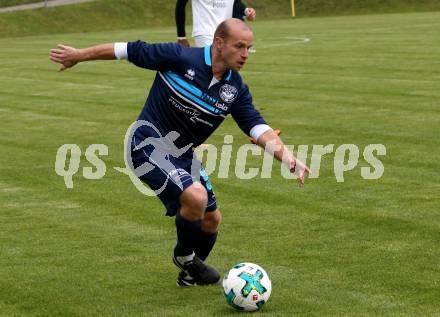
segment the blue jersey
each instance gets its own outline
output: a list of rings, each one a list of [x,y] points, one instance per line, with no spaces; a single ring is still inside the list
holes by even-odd
[[[266,124],[259,112],[255,109],[252,103],[252,97],[247,86],[243,82],[239,73],[233,70],[228,70],[220,81],[212,85],[213,74],[211,67],[211,51],[209,46],[204,48],[185,48],[175,43],[148,44],[144,42],[128,42],[127,48],[128,60],[137,66],[157,71],[156,75],[149,94],[138,120],[145,120],[153,124],[163,136],[172,131],[177,131],[181,136],[173,143],[180,148],[190,144],[195,147],[203,143],[223,121],[229,113],[244,133],[248,135],[251,129],[257,124]],[[154,134],[148,126],[143,126],[137,130],[135,135],[144,139]]]

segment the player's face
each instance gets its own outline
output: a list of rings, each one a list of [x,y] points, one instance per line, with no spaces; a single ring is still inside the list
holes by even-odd
[[[221,53],[222,59],[225,64],[227,68],[232,69],[239,71],[243,68],[249,56],[249,50],[253,45],[253,35],[252,31],[248,30],[238,30],[234,32],[226,39],[223,42]]]

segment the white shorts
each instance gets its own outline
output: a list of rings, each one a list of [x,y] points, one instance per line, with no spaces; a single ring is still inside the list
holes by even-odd
[[[196,47],[204,47],[212,44],[213,42],[213,36],[199,35],[198,36],[194,36],[195,43]]]

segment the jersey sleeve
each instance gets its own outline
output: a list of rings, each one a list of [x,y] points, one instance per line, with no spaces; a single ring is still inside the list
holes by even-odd
[[[233,18],[237,18],[241,20],[244,20],[245,13],[244,12],[246,8],[246,7],[242,1],[240,0],[236,0],[234,1],[233,10]]]
[[[233,118],[237,123],[240,128],[245,134],[249,136],[252,128],[257,125],[262,124],[267,124],[259,112],[255,108],[252,102],[252,96],[249,90],[247,85],[242,84],[239,95],[237,100],[231,108],[231,114]]]
[[[186,14],[185,10],[186,6],[188,0],[177,0],[175,10],[175,17],[177,32],[177,36],[180,37],[184,37],[186,36],[185,27]]]
[[[165,43],[151,44],[140,41],[129,42],[127,46],[128,60],[132,63],[139,67],[145,68],[158,71],[164,71],[171,70],[178,66],[181,60],[182,47],[176,43]]]

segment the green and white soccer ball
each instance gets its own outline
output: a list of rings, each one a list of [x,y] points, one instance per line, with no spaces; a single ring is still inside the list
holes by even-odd
[[[239,263],[226,273],[223,280],[224,295],[228,304],[237,310],[246,311],[255,311],[260,309],[268,300],[270,296],[272,288],[271,281],[265,270],[261,267],[252,263]]]

